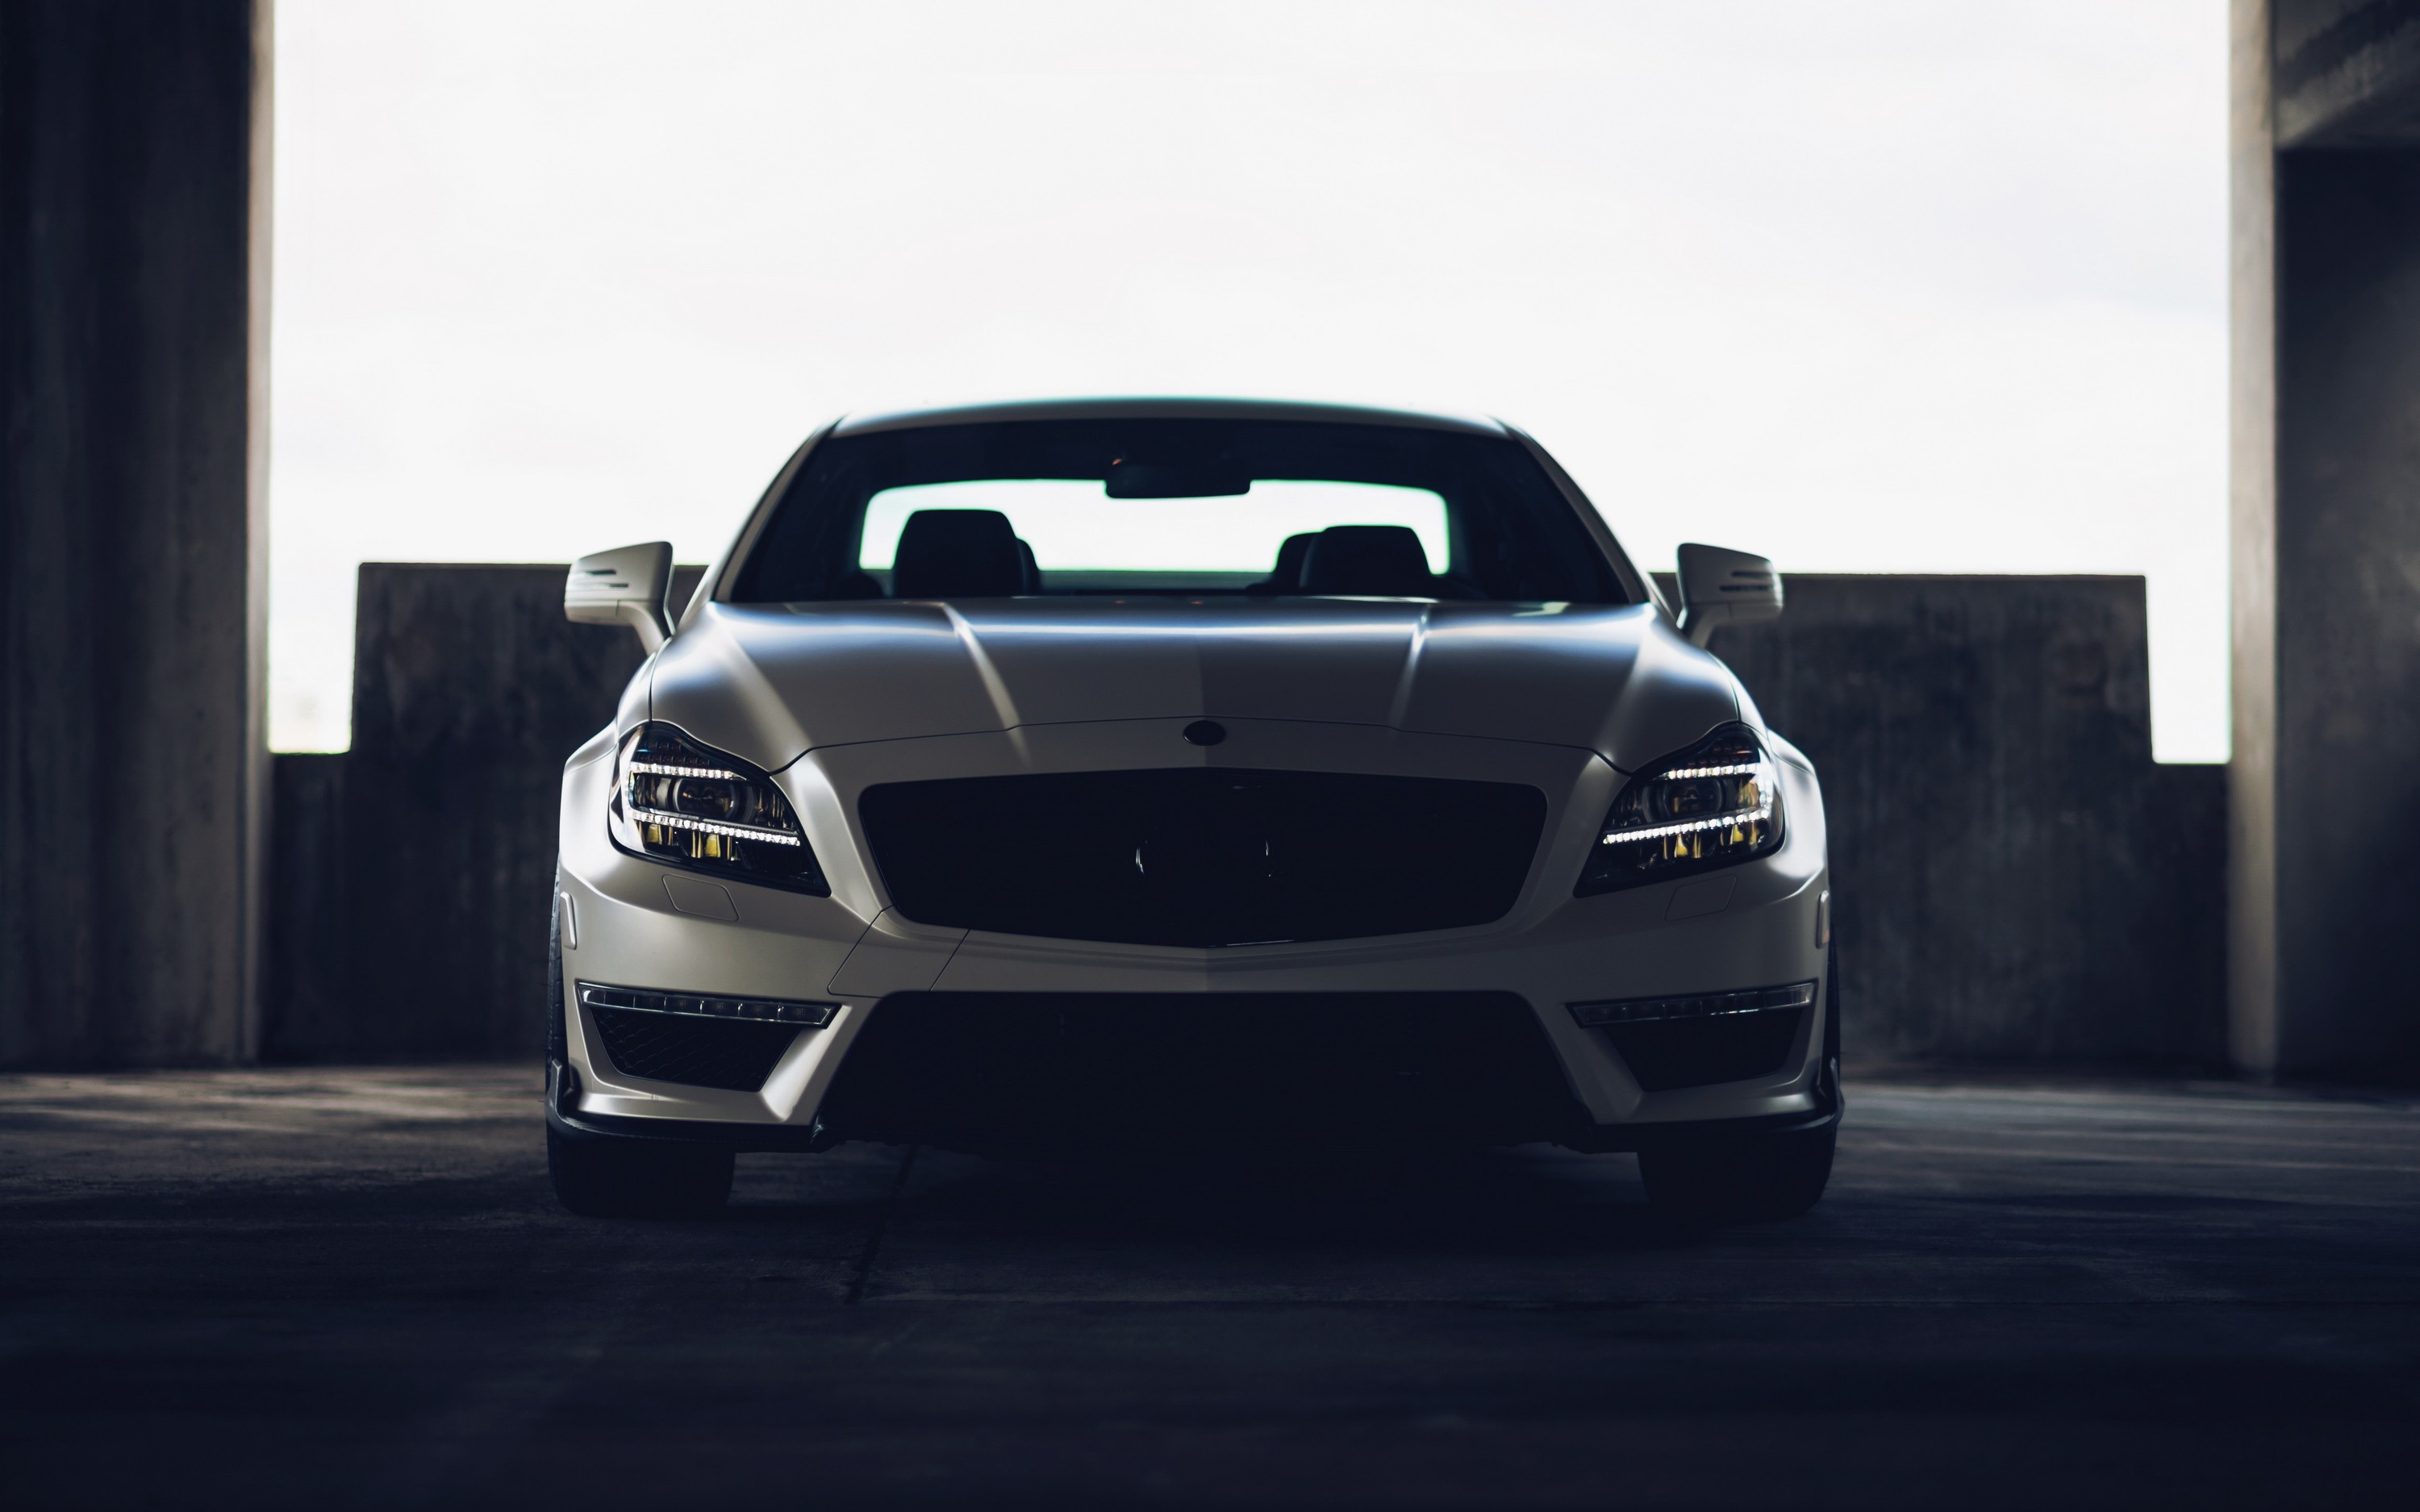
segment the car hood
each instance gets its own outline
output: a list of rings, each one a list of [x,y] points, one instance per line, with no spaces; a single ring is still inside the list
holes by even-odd
[[[772,771],[815,748],[1070,722],[1200,717],[1322,721],[1586,748],[1628,771],[1695,740],[1717,724],[1755,714],[1726,667],[1679,636],[1652,607],[1474,604],[1318,598],[1260,602],[1033,598],[956,602],[872,601],[782,606],[708,605],[653,661],[646,702],[650,717],[677,724],[696,738]]]

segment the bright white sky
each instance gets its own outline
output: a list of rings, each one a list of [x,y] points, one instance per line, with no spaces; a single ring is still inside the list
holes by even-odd
[[[1438,494],[1419,488],[1346,483],[1260,480],[1242,496],[1137,501],[1110,499],[1101,482],[1061,480],[982,480],[885,488],[869,500],[861,536],[860,567],[889,569],[909,516],[921,509],[991,509],[1003,513],[1042,570],[1246,571],[1268,574],[1288,536],[1334,525],[1401,525],[1418,532],[1432,572],[1444,572],[1450,559],[1445,502]]]
[[[1798,571],[2144,572],[2149,578],[2156,745],[2164,760],[2225,759],[2225,6],[2218,0],[1441,3],[606,4],[598,0],[288,0],[278,8],[271,738],[285,750],[346,744],[354,567],[364,560],[565,561],[586,550],[668,536],[687,562],[711,556],[798,440],[833,413],[996,398],[1131,393],[1270,395],[1497,413],[1529,429],[1569,466],[1644,563],[1666,566],[1684,538],[1758,550]]]

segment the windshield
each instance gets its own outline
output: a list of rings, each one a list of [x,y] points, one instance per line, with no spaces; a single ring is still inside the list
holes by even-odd
[[[999,421],[828,438],[804,460],[735,583],[732,599],[742,602],[1086,594],[1331,595],[1623,604],[1634,600],[1561,492],[1522,446],[1506,438],[1381,424],[1193,419]]]

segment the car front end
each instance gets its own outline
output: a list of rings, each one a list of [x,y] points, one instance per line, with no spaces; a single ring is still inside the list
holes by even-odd
[[[1823,804],[1814,770],[1648,590],[1621,604],[1478,596],[1439,572],[1433,594],[1202,589],[784,598],[742,594],[747,532],[604,729],[570,759],[563,790],[548,1119],[558,1146],[813,1149],[851,1138],[979,1150],[1369,1142],[1435,1145],[1549,1140],[1588,1150],[1650,1150],[1821,1136],[1825,1166],[1840,1101]],[[1350,525],[1316,540],[1368,546]],[[916,569],[904,545],[891,587]]]

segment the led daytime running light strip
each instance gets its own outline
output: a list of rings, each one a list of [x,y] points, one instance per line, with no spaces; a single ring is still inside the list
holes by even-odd
[[[1698,1020],[1807,1007],[1815,1001],[1816,985],[1812,980],[1783,986],[1733,992],[1657,998],[1576,1002],[1566,1005],[1575,1021],[1585,1027],[1598,1027],[1624,1024]]]
[[[633,804],[630,809],[633,818],[639,822],[741,839],[759,840],[780,844],[797,845],[800,843],[799,835],[782,830],[701,819],[693,816],[645,808]]]
[[[1678,780],[1707,778],[1755,774],[1763,771],[1763,763],[1750,763],[1734,764],[1677,769],[1656,775],[1655,780]]]
[[[746,780],[740,774],[723,769],[642,762],[631,762],[628,766],[629,772],[641,774],[733,780]]]
[[[579,995],[582,1006],[686,1017],[782,1024],[819,1027],[830,1023],[839,1009],[836,1003],[741,998],[689,994],[673,994],[579,982]]]
[[[1625,843],[1666,838],[1769,820],[1775,808],[1770,783],[1760,785],[1761,803],[1755,810],[1741,810],[1723,814],[1645,828],[1606,831],[1601,837],[1601,844]]]

